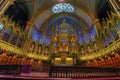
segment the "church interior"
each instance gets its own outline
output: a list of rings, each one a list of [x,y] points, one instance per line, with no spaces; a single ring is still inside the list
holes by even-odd
[[[7,79],[13,79],[19,80],[17,79],[28,80],[43,80],[48,79],[46,80],[52,79],[56,80],[63,79],[67,80],[68,79],[88,79],[97,80],[95,79],[105,80],[108,78],[120,79],[120,0],[0,0],[0,78]]]

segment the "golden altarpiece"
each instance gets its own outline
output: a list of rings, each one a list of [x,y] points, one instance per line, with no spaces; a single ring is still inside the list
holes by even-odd
[[[50,54],[54,55],[53,60],[52,58],[52,63],[57,64],[75,64],[75,59],[73,59],[77,57],[73,57],[73,55],[77,55],[79,51],[78,50],[78,40],[77,36],[74,31],[72,27],[68,28],[68,25],[67,27],[66,22],[64,18],[62,25],[61,25],[59,30],[58,28],[60,27],[56,26],[55,32],[52,34],[50,47],[51,49]]]

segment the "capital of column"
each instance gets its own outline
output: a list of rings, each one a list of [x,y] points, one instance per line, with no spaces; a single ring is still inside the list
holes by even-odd
[[[28,21],[25,29],[27,31],[29,31],[33,25],[34,24],[30,21]]]
[[[27,25],[32,25],[34,24],[30,21],[27,21]]]
[[[96,19],[92,22],[95,24],[99,22],[99,19]]]
[[[32,27],[34,25],[31,21],[27,21],[27,25],[26,28],[27,26]]]

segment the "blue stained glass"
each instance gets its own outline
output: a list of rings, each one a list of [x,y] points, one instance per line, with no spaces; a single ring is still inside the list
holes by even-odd
[[[4,25],[0,23],[0,32],[1,32],[4,26]]]
[[[76,10],[75,9],[71,4],[63,3],[58,3],[60,4],[56,4],[56,5],[52,7],[52,12],[55,13],[65,12],[72,13]]]
[[[12,29],[6,29],[6,30],[3,36],[3,40],[8,41],[10,35],[12,31],[10,30]]]
[[[16,34],[15,34],[12,39],[12,42],[11,42],[14,46],[18,37]]]
[[[120,32],[120,21],[118,21],[117,25]]]
[[[111,30],[111,32],[112,34],[115,39],[118,37],[117,33],[113,27]]]

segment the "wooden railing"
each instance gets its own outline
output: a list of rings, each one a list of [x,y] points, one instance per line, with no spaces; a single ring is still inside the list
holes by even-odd
[[[11,64],[13,65],[9,64],[11,65],[7,64],[0,64],[0,75],[20,75],[21,74],[22,66],[23,65],[17,64]]]
[[[98,78],[105,77],[119,77],[120,75],[120,68],[112,68],[106,67],[106,68],[92,67],[83,67],[69,66],[51,66],[49,70],[49,77],[62,78],[95,78],[100,77]]]

